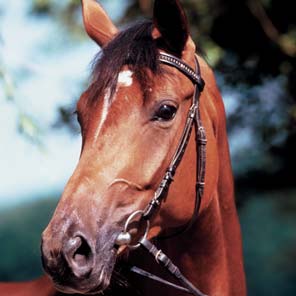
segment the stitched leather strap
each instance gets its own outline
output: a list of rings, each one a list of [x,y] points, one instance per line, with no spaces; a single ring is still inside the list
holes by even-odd
[[[197,67],[198,67],[195,72],[190,66],[186,64],[180,59],[176,57],[166,53],[163,52],[159,54],[159,60],[163,63],[171,66],[176,68],[186,76],[195,84],[198,86],[200,92],[202,92],[204,88],[205,84],[205,83],[200,74],[200,68],[198,63]]]
[[[196,296],[207,296],[207,295],[203,293],[198,289],[187,279],[184,276],[179,269],[170,259],[167,255],[160,250],[152,243],[146,239],[142,239],[140,242],[141,246],[147,251],[148,251],[150,255],[154,257],[155,261],[160,265],[182,284],[186,291],[184,289],[182,290]]]
[[[169,286],[173,288],[187,293],[191,293],[188,289],[181,286],[175,284],[155,275],[148,272],[138,267],[133,266],[133,267],[130,268],[130,271],[141,276],[147,277],[148,278],[152,280],[163,284]]]
[[[197,110],[196,105],[194,102],[189,111],[187,118],[186,124],[182,136],[175,154],[166,172],[164,177],[155,193],[154,197],[151,201],[147,207],[144,212],[143,219],[149,220],[155,212],[160,205],[163,199],[165,198],[169,188],[174,179],[174,176],[179,165],[185,152],[191,133],[195,117]]]

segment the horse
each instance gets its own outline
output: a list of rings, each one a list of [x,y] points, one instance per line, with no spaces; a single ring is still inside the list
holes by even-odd
[[[233,180],[226,128],[226,118],[223,102],[212,70],[197,51],[189,32],[189,25],[183,8],[178,0],[155,0],[152,21],[143,21],[121,31],[114,25],[99,3],[93,0],[82,0],[84,26],[87,33],[103,49],[95,59],[90,84],[81,96],[77,104],[77,116],[81,127],[82,145],[79,163],[67,184],[52,218],[42,235],[41,250],[43,267],[48,276],[20,286],[18,296],[75,294],[96,295],[118,295],[131,287],[129,295],[183,295],[187,292],[196,295],[246,295],[246,291],[240,227],[235,204]],[[180,283],[172,282],[168,269]],[[121,288],[112,292],[112,287],[117,285]],[[0,292],[9,286],[0,286]]]

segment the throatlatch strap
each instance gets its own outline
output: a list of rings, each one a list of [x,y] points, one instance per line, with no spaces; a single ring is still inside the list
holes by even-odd
[[[141,276],[147,277],[148,278],[152,280],[163,284],[173,288],[187,293],[191,293],[189,290],[181,286],[175,284],[163,279],[163,278],[157,276],[138,267],[134,266],[130,268],[130,271]]]
[[[144,238],[140,242],[141,247],[143,247],[155,260],[161,266],[183,285],[183,287],[176,285],[158,277],[151,274],[138,268],[136,270],[130,269],[134,272],[145,276],[149,278],[186,292],[196,296],[208,296],[204,294],[199,290],[187,279],[184,276],[176,265],[172,262],[170,258],[160,250],[152,243],[148,240]]]

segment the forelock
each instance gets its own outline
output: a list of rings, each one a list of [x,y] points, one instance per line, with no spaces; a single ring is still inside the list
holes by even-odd
[[[153,74],[160,74],[160,64],[158,60],[158,55],[157,42],[152,37],[152,33],[153,23],[150,21],[145,21],[136,24],[121,32],[96,56],[93,62],[91,82],[89,93],[88,101],[92,103],[96,102],[100,96],[104,93],[106,89],[111,89],[111,99],[114,92],[115,92],[119,73],[125,65],[131,70],[143,89],[147,87],[149,80],[147,73],[148,70]]]

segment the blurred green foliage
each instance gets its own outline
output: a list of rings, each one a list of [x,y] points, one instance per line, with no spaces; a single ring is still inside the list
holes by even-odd
[[[249,195],[248,202],[244,207],[240,209],[240,217],[243,235],[245,267],[248,285],[248,295],[280,295],[287,296],[296,294],[296,274],[295,261],[296,251],[295,247],[296,243],[296,234],[295,230],[296,224],[295,216],[296,208],[296,189],[292,190],[257,193]]]
[[[37,144],[41,147],[42,144],[41,137],[42,132],[38,124],[34,119],[32,115],[27,113],[23,110],[15,96],[15,84],[12,77],[7,69],[5,68],[4,63],[1,63],[1,55],[0,58],[0,85],[2,88],[4,96],[4,99],[10,102],[14,105],[17,111],[18,115],[17,119],[18,121],[17,127],[18,125],[18,130],[22,135],[33,143]]]
[[[34,16],[41,17],[50,17],[52,20],[54,22],[62,28],[69,34],[73,37],[76,37],[78,40],[85,37],[85,36],[82,24],[81,9],[81,0],[66,0],[62,1],[54,0],[32,0],[31,11],[30,13]]]
[[[0,33],[0,86],[2,90],[4,96],[0,99],[6,100],[10,102],[14,105],[16,110],[17,110],[18,116],[17,118],[18,122],[17,126],[20,133],[21,134],[33,143],[41,145],[41,130],[38,125],[35,121],[32,115],[25,112],[20,105],[15,95],[16,87],[16,82],[14,76],[9,71],[5,62],[5,58],[1,51],[1,47],[4,42],[1,37],[1,30]],[[1,13],[4,8],[0,5],[0,25],[1,23]]]
[[[19,206],[16,208],[4,210],[0,210],[0,251],[1,255],[0,266],[0,281],[5,281],[14,280],[18,281],[31,279],[39,276],[42,272],[40,256],[40,243],[41,233],[47,225],[57,203],[57,199],[53,198],[49,199],[44,199],[34,203],[30,203],[26,205]]]

